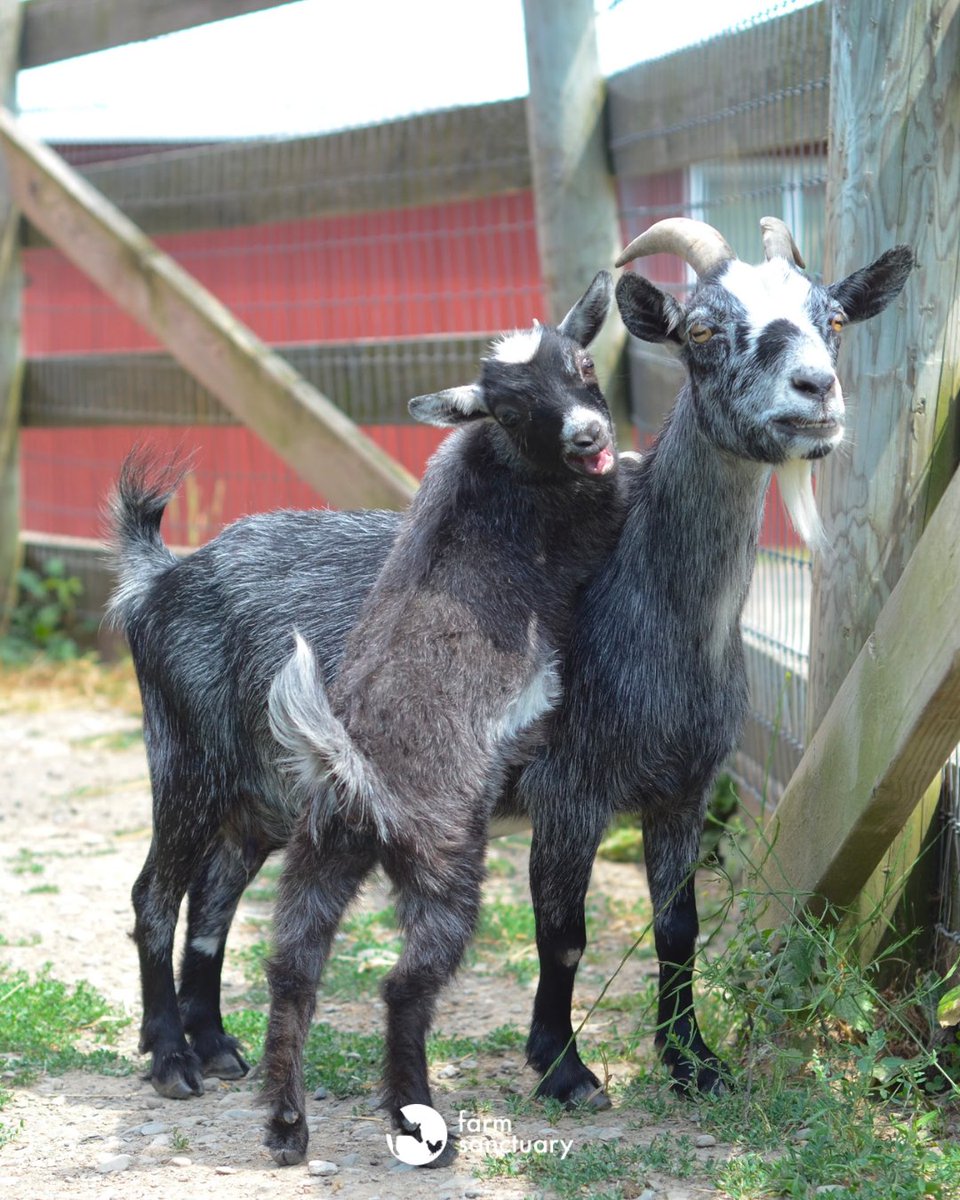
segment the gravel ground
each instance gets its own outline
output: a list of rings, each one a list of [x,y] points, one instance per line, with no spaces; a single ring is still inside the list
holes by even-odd
[[[386,1146],[386,1124],[366,1098],[310,1100],[311,1164],[279,1170],[261,1145],[262,1125],[255,1080],[230,1085],[210,1079],[205,1096],[187,1101],[162,1100],[136,1073],[118,1078],[75,1072],[15,1089],[0,1121],[20,1132],[0,1150],[0,1195],[24,1200],[71,1197],[110,1200],[205,1196],[206,1200],[328,1194],[367,1200],[487,1197],[511,1200],[536,1191],[524,1178],[477,1178],[485,1152],[511,1152],[514,1139],[545,1144],[544,1153],[571,1154],[602,1141],[643,1145],[665,1132],[705,1143],[695,1107],[672,1103],[667,1119],[651,1122],[627,1106],[591,1116],[565,1116],[552,1127],[538,1108],[509,1121],[508,1099],[528,1092],[535,1081],[518,1053],[486,1056],[479,1062],[434,1063],[435,1100],[449,1120],[463,1109],[469,1120],[489,1119],[485,1134],[472,1136],[454,1166],[433,1171],[411,1169],[393,1159]],[[139,998],[129,893],[149,843],[150,801],[145,757],[132,707],[93,695],[83,700],[27,690],[11,695],[0,683],[0,933],[0,960],[34,973],[49,961],[56,979],[85,980],[133,1017],[115,1048],[142,1066],[136,1047]],[[443,997],[435,1026],[445,1033],[481,1035],[503,1025],[526,1029],[533,989],[480,960],[464,970]],[[638,932],[620,919],[594,930],[580,993],[589,1002]],[[652,1173],[618,1181],[625,1199],[691,1200],[713,1191],[702,1179],[680,1180]],[[379,1000],[326,1002],[321,994],[317,1018],[356,1033],[382,1029]],[[644,895],[643,874],[630,865],[599,863],[592,888],[627,900]],[[525,900],[525,849],[515,840],[496,844],[491,853],[516,868],[491,874],[490,886]],[[268,905],[245,899],[233,929],[231,949],[262,939]],[[228,957],[224,983],[225,1005],[239,1002],[248,985],[238,965]],[[615,986],[628,991],[654,964],[635,959]],[[629,1079],[636,1065],[610,1063],[613,1082]],[[694,1151],[700,1161],[732,1149],[706,1144]],[[377,884],[363,902],[383,908],[387,895]],[[600,1034],[612,1018],[602,1013],[592,1027]],[[22,870],[28,857],[43,869],[37,874]],[[38,881],[58,891],[36,891]]]

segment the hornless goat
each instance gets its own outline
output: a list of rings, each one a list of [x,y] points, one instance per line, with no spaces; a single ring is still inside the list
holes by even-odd
[[[269,691],[270,725],[307,801],[289,842],[275,912],[274,952],[267,966],[272,1001],[263,1061],[268,1147],[281,1165],[302,1161],[308,1138],[304,1106],[303,1049],[315,1007],[318,982],[342,913],[376,862],[393,882],[405,948],[382,985],[387,1011],[384,1106],[399,1129],[409,1129],[402,1109],[409,1104],[431,1105],[424,1046],[437,995],[459,964],[479,912],[489,817],[511,766],[520,764],[544,738],[543,719],[556,704],[559,669],[579,590],[611,549],[623,517],[612,426],[586,347],[614,298],[612,280],[603,272],[587,304],[588,320],[577,310],[556,330],[540,327],[506,336],[484,364],[480,384],[410,402],[414,415],[441,425],[464,425],[435,455],[347,642],[342,670],[328,692],[317,677],[313,655],[303,640]],[[432,1166],[454,1157],[452,1141]]]
[[[307,1030],[321,964],[341,911],[375,859],[396,883],[407,949],[386,983],[389,1020],[386,1102],[395,1118],[405,1102],[429,1102],[422,1041],[435,993],[454,969],[473,926],[482,875],[487,819],[511,761],[525,757],[556,697],[555,682],[579,588],[611,549],[624,514],[610,417],[586,349],[613,304],[612,278],[602,271],[559,326],[517,331],[495,342],[479,383],[411,401],[413,416],[436,424],[462,426],[435,455],[409,513],[398,519],[291,513],[241,521],[180,563],[160,542],[158,525],[167,497],[146,482],[147,465],[136,457],[125,465],[114,502],[114,532],[120,579],[111,607],[129,640],[143,694],[146,741],[154,793],[154,838],[133,892],[144,1004],[141,1047],[153,1055],[151,1078],[160,1094],[179,1098],[202,1090],[202,1074],[236,1077],[248,1069],[219,1018],[219,977],[225,938],[240,892],[269,851],[287,843],[305,795],[310,795],[281,885],[267,1077],[275,1114],[270,1140],[279,1161],[293,1161],[306,1144],[297,1040]],[[306,640],[273,689],[272,718],[288,750],[300,749],[301,789],[278,771],[279,748],[266,727],[267,691],[290,649],[294,626]],[[379,566],[384,568],[349,642],[343,670],[329,691],[341,726],[326,709],[313,661],[319,657],[330,686],[345,635]],[[179,998],[174,990],[171,951],[179,903],[187,890],[190,902]],[[340,621],[324,602],[332,592],[350,612]]]

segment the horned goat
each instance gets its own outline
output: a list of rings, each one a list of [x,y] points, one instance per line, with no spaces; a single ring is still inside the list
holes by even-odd
[[[842,329],[880,313],[902,289],[914,262],[911,248],[901,245],[841,281],[825,287],[805,276],[793,238],[781,220],[763,219],[764,262],[756,267],[740,261],[718,231],[701,222],[680,218],[659,222],[630,244],[616,263],[663,252],[680,255],[696,271],[697,285],[684,304],[635,273],[623,273],[617,284],[617,302],[627,330],[642,340],[677,345],[688,376],[655,444],[629,478],[628,515],[616,548],[584,593],[563,674],[563,697],[547,744],[521,775],[514,802],[531,813],[534,829],[530,868],[541,967],[527,1057],[542,1073],[541,1094],[603,1106],[609,1103],[596,1077],[579,1058],[573,1038],[570,1007],[576,969],[585,946],[584,899],[597,846],[611,818],[618,812],[640,813],[660,978],[655,1042],[679,1090],[709,1092],[722,1088],[727,1069],[701,1037],[693,1007],[692,980],[698,920],[693,878],[708,795],[717,772],[738,741],[747,708],[747,683],[739,621],[753,572],[763,507],[772,471],[777,472],[784,501],[800,534],[813,545],[822,540],[811,488],[812,464],[841,443],[845,408],[835,367]]]

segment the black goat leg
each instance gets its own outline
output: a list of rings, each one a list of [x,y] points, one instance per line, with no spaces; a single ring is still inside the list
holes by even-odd
[[[692,982],[699,925],[694,884],[702,825],[701,808],[696,805],[687,810],[681,806],[668,816],[663,810],[643,816],[644,853],[654,914],[654,929],[659,971],[656,1047],[673,1080],[674,1089],[685,1094],[721,1092],[731,1079],[728,1066],[707,1046],[700,1031],[694,1007]]]
[[[542,1075],[536,1095],[553,1098],[568,1106],[585,1103],[596,1109],[610,1108],[610,1101],[598,1077],[581,1061],[574,1038],[571,1017],[572,996],[578,966],[586,945],[585,898],[595,855],[606,823],[594,807],[584,806],[573,821],[542,812],[535,816],[530,862],[530,883],[535,915],[540,972],[527,1048],[527,1062]]]

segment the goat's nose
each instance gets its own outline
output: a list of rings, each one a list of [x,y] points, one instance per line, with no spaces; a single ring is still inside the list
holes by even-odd
[[[578,430],[573,439],[573,445],[579,449],[585,449],[594,445],[600,440],[602,433],[602,428],[600,422],[596,420]]]
[[[797,371],[791,378],[791,384],[795,390],[810,398],[821,401],[826,400],[836,383],[836,375],[831,371],[816,369]]]

